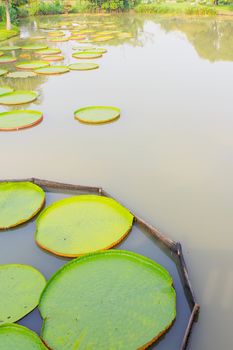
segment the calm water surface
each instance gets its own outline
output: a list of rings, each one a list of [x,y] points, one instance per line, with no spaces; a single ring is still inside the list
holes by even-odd
[[[85,72],[72,72],[60,76],[48,77],[42,76],[25,80],[14,81],[0,77],[0,85],[10,85],[19,89],[33,89],[40,93],[39,99],[25,108],[43,110],[45,120],[38,126],[22,132],[0,133],[0,178],[37,177],[78,184],[99,185],[103,187],[128,207],[175,240],[182,242],[196,296],[202,307],[199,321],[194,330],[189,350],[215,350],[232,348],[233,298],[232,209],[233,195],[232,180],[233,176],[232,99],[233,64],[233,22],[221,19],[175,19],[126,15],[119,17],[94,17],[95,21],[111,21],[123,31],[132,33],[133,38],[116,40],[100,44],[108,49],[108,53],[98,60],[101,69]],[[33,262],[47,277],[64,262],[39,251],[33,244],[33,223],[11,231],[15,244],[13,248],[5,234],[1,235],[1,262]],[[73,113],[76,109],[88,105],[113,105],[121,108],[122,116],[117,122],[101,126],[87,126],[74,120]],[[157,260],[165,265],[176,279],[176,270],[172,262],[168,262],[163,253],[153,249],[154,243],[136,228],[134,233],[119,248],[132,249]],[[21,39],[10,39],[11,43],[22,44],[30,34],[46,33],[37,27],[58,21],[55,18],[36,18],[22,24]],[[167,334],[171,346],[165,347],[166,342],[162,340],[155,349],[177,350],[175,332],[178,326]],[[66,57],[64,63],[77,62],[71,57],[73,42],[49,45],[61,48]],[[184,305],[184,314],[179,315],[179,322],[184,322],[187,317],[187,305]],[[57,199],[58,194],[50,194],[47,202]],[[179,299],[183,296],[177,281]],[[27,324],[34,321],[26,318],[22,323]],[[75,21],[83,21],[85,17],[76,17]],[[20,241],[17,235],[20,231],[23,237]],[[29,253],[25,257],[25,245]],[[1,107],[1,111],[9,109]],[[35,322],[34,329],[39,326]],[[24,249],[19,249],[21,243]]]

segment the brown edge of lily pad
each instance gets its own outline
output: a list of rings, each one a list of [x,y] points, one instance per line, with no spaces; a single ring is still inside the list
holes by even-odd
[[[13,128],[1,128],[0,126],[0,131],[4,131],[8,132],[12,131],[16,131],[24,129],[26,129],[30,128],[39,124],[43,121],[43,115],[41,115],[41,117],[34,122],[31,123],[24,126],[22,126],[15,128],[17,127]]]
[[[141,226],[154,238],[160,242],[171,252],[176,259],[178,265],[177,268],[179,272],[181,279],[182,280],[186,298],[189,304],[191,312],[184,334],[179,350],[186,350],[188,345],[189,339],[191,335],[194,325],[198,321],[198,317],[200,310],[200,305],[198,304],[194,294],[188,271],[182,251],[182,247],[180,243],[173,240],[163,234],[155,227],[149,224],[138,216],[133,214],[134,216],[134,220],[137,224]],[[93,193],[106,196],[112,198],[112,196],[101,187],[78,185],[57,182],[43,179],[33,178],[28,178],[26,179],[14,179],[0,180],[0,182],[31,182],[45,189],[59,190],[78,191]]]
[[[35,241],[38,246],[44,250],[48,251],[48,252],[58,256],[65,257],[73,258],[80,257],[86,254],[87,253],[71,254],[65,254],[57,252],[45,246],[38,242],[38,241],[35,237]],[[120,239],[114,242],[110,245],[106,247],[99,249],[101,250],[94,251],[92,252],[104,251],[110,249],[114,247],[123,241],[127,236],[130,232],[132,228],[133,224],[133,221],[132,224],[130,228],[120,237]],[[37,231],[36,232],[37,234]]]

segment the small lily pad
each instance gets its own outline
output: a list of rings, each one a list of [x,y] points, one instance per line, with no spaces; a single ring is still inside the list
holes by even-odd
[[[91,52],[87,51],[84,51],[80,52],[76,52],[72,54],[72,57],[79,59],[93,59],[102,57],[102,53]]]
[[[26,62],[22,62],[16,65],[16,68],[26,70],[33,70],[35,69],[49,66],[49,64],[43,61],[30,61]]]
[[[18,60],[14,57],[10,56],[4,56],[6,55],[0,57],[0,64],[4,64],[16,62]]]
[[[1,285],[0,292],[0,300],[2,301],[0,304],[0,313],[1,317],[0,321],[0,325],[6,323],[12,323],[19,320],[33,310],[38,304],[41,293],[45,286],[46,282],[44,277],[39,271],[32,267],[27,265],[13,264],[9,264],[7,265],[0,265],[0,281]]]
[[[32,331],[25,327],[15,324],[7,324],[0,326],[0,350],[45,350],[47,349],[41,340],[36,333]]]
[[[55,37],[53,38],[54,37],[50,38],[49,37],[48,41],[53,42],[65,42],[69,40],[69,38],[65,37]]]
[[[107,249],[119,243],[129,232],[132,226],[133,216],[129,211],[114,200],[103,196],[87,195],[80,195],[57,201],[48,207],[41,213],[36,222],[36,242],[43,248],[58,255],[73,257],[95,251],[100,250]]]
[[[7,74],[7,78],[28,78],[37,76],[36,73],[35,73],[31,71],[13,71],[15,72],[11,72]]]
[[[56,48],[49,48],[42,50],[38,50],[36,53],[40,55],[55,55],[61,53],[61,50]]]
[[[99,68],[99,65],[92,62],[77,62],[79,63],[70,64],[69,67],[70,70],[76,70],[80,71],[85,70],[91,70]]]
[[[28,45],[25,45],[20,48],[23,50],[33,50],[37,51],[38,50],[47,49],[48,46],[43,44],[32,44]]]
[[[5,69],[0,69],[0,76],[5,75],[8,71]]]
[[[64,60],[64,56],[58,55],[45,55],[47,56],[43,56],[40,58],[44,61],[48,61],[48,62],[52,61],[56,62],[54,61],[60,61]]]
[[[65,36],[65,33],[61,31],[52,31],[54,32],[50,32],[49,31],[48,36],[53,37],[60,37]]]
[[[123,350],[136,349],[145,349],[163,335],[172,325],[176,316],[176,293],[173,287],[173,281],[168,271],[160,265],[148,258],[132,252],[116,250],[111,250],[83,256],[68,263],[52,276],[42,293],[39,305],[39,309],[43,319],[42,338],[50,349],[63,350],[66,343],[68,349],[91,349],[100,350],[119,349]]]
[[[108,106],[89,106],[91,107],[87,107],[81,108],[79,109],[74,112],[75,118],[76,119],[77,119],[81,122],[89,124],[100,124],[110,122],[119,118],[120,116],[120,109],[116,107]]]
[[[16,226],[29,220],[33,217],[40,211],[44,204],[45,200],[45,194],[43,190],[38,186],[29,182],[4,182],[0,184],[0,229],[5,229]]]
[[[15,91],[14,90],[14,89],[8,86],[4,86],[0,87],[0,95],[1,95]]]
[[[36,125],[40,123],[43,119],[43,117],[42,112],[38,111],[30,110],[15,110],[11,111],[0,113],[0,131],[9,131],[23,129],[31,127]]]
[[[3,51],[11,51],[18,50],[21,48],[18,46],[0,46],[0,50]]]
[[[54,75],[61,74],[69,72],[69,68],[66,66],[48,66],[50,67],[40,68],[35,70],[36,73],[46,75]]]
[[[1,96],[0,97],[0,104],[5,105],[10,105],[25,104],[33,101],[37,99],[38,95],[37,93],[33,91],[29,91],[23,90],[24,91],[18,90],[13,92],[5,94]]]

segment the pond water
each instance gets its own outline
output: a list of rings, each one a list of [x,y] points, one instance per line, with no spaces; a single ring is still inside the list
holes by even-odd
[[[232,339],[231,335],[233,298],[232,210],[233,194],[232,182],[233,174],[232,152],[233,148],[232,128],[233,124],[231,107],[233,70],[233,22],[225,19],[177,19],[131,15],[103,16],[45,17],[23,22],[21,26],[21,37],[8,40],[12,44],[26,44],[29,36],[48,33],[42,27],[64,21],[87,21],[98,22],[131,34],[132,38],[122,38],[95,44],[107,48],[108,52],[96,61],[101,66],[97,70],[80,72],[74,71],[58,76],[40,76],[28,79],[12,79],[0,77],[0,86],[9,85],[17,89],[32,89],[40,93],[37,101],[26,106],[26,108],[42,110],[45,120],[36,127],[18,132],[0,133],[0,178],[13,178],[36,177],[78,184],[102,186],[117,199],[173,239],[182,243],[196,297],[201,306],[199,321],[194,329],[189,346],[190,350],[203,349],[207,350],[232,349]],[[11,250],[5,233],[1,234],[1,263],[18,262],[30,263],[29,258],[48,276],[65,261],[39,253],[39,247],[32,248],[33,240],[27,237],[33,230],[33,222],[13,231],[15,245]],[[111,105],[121,108],[121,118],[113,123],[99,126],[91,126],[80,123],[72,117],[75,110],[90,105]],[[140,239],[139,231],[135,227],[135,235],[128,238],[120,247],[137,251],[167,264],[163,254],[152,248],[153,242],[145,235]],[[78,61],[72,57],[72,47],[78,43],[69,41],[62,43],[50,43],[49,46],[61,48],[65,58],[63,65]],[[28,251],[28,256],[20,249],[19,230],[24,237],[21,241]],[[168,334],[173,340],[170,350],[178,349],[172,329]],[[19,61],[24,61],[35,55],[30,53],[28,57],[19,57],[23,52],[15,53]],[[176,271],[171,262],[166,266],[176,279]],[[162,339],[156,349],[168,349]],[[58,194],[49,194],[48,202],[57,199]],[[187,319],[187,305],[184,305],[184,313],[180,319]],[[13,70],[14,64],[1,66]],[[1,111],[13,109],[1,107]],[[34,330],[39,326],[35,323]]]

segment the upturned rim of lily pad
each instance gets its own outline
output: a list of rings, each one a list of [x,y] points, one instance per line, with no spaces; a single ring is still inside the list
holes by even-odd
[[[83,51],[79,52],[80,51],[73,53],[72,56],[73,57],[77,59],[94,59],[101,58],[103,56],[102,53],[99,53],[87,51]]]
[[[34,60],[36,61],[29,61],[21,62],[18,64],[16,66],[17,69],[26,70],[32,70],[34,71],[35,69],[42,68],[49,66],[49,63],[47,63],[41,60],[36,60],[38,61]]]
[[[61,66],[53,65],[55,66],[50,65],[50,66],[42,68],[37,69],[33,70],[38,74],[47,75],[58,75],[66,73],[67,73],[71,70],[67,67],[69,66]]]
[[[28,50],[35,51],[45,49],[49,48],[47,47],[49,46],[42,44],[31,44],[27,45],[21,46],[21,49],[24,50]]]
[[[7,93],[3,95],[0,96],[0,105],[18,105],[30,103],[36,100],[38,96],[38,93],[34,91],[24,90],[16,90],[10,93]],[[13,96],[16,95],[25,95],[29,96],[30,94],[31,98],[29,99],[23,99],[23,97],[21,102],[18,102],[13,100],[13,102],[6,101],[6,100],[2,102],[2,98],[4,100],[5,96],[6,98],[9,97]]]
[[[25,335],[26,335],[28,339],[30,337],[33,343],[33,348],[36,346],[35,350],[46,350],[47,348],[44,344],[40,338],[35,332],[28,328],[21,325],[15,324],[6,323],[6,324],[0,326],[0,339],[2,330],[3,332],[8,330],[9,335],[10,334],[19,332],[21,335],[22,333]],[[16,342],[15,346],[17,344]],[[38,344],[38,348],[37,346]]]
[[[13,63],[17,61],[17,58],[11,56],[7,56],[3,55],[4,56],[0,56],[0,64],[2,64]]]
[[[43,119],[43,113],[39,111],[35,110],[11,110],[13,111],[9,111],[0,113],[0,131],[16,131],[24,129],[30,128],[37,125],[41,123]],[[7,117],[6,118],[19,115],[23,113],[24,114],[25,114],[37,116],[37,118],[33,121],[29,123],[23,124],[19,126],[9,127],[2,127],[1,124],[1,118]]]
[[[118,119],[120,117],[121,113],[121,112],[120,108],[112,106],[86,106],[88,107],[84,107],[77,109],[74,113],[74,117],[81,122],[87,124],[103,124],[111,122]],[[109,118],[98,120],[100,121],[92,121],[87,118],[83,118],[79,116],[79,113],[84,111],[95,110],[103,110],[103,109],[107,110],[111,110],[116,112],[114,116]]]
[[[78,71],[82,71],[98,69],[99,67],[99,65],[93,62],[79,62],[71,64],[68,66],[70,70]]]

